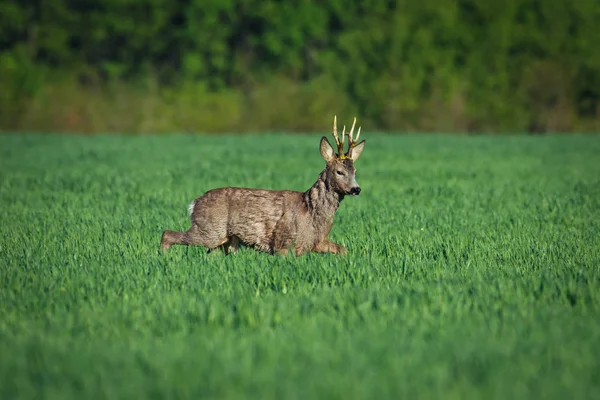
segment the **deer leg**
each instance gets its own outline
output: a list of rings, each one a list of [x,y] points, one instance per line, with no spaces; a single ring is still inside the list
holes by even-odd
[[[237,251],[241,245],[241,240],[236,236],[232,236],[230,240],[229,251],[233,253],[237,252]]]
[[[347,254],[347,250],[341,245],[332,242],[326,239],[318,243],[313,247],[313,251],[319,253],[328,253],[339,254],[343,255]]]
[[[277,240],[273,249],[273,254],[277,254],[282,256],[286,256],[290,254],[290,250],[297,256],[305,254],[310,248],[303,244],[288,238],[284,240],[281,239]]]
[[[200,245],[212,249],[220,246],[227,242],[228,240],[227,236],[219,238],[216,234],[209,234],[200,230],[198,226],[194,224],[188,231],[182,232],[170,231],[168,230],[163,232],[161,243],[161,248],[166,251],[174,244],[199,246]]]
[[[293,243],[293,239],[289,236],[281,233],[280,229],[276,229],[275,236],[273,240],[272,248],[272,252],[279,255],[284,256],[288,254],[291,247]]]
[[[167,230],[163,232],[161,240],[161,247],[163,251],[167,250],[174,244],[185,244],[185,236],[186,232],[180,232]]]
[[[223,250],[226,255],[228,255],[237,252],[240,246],[240,241],[238,237],[236,236],[231,236],[226,243],[225,243],[218,247]]]

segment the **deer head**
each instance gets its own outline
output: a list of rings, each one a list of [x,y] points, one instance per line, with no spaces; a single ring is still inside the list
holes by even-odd
[[[356,180],[354,163],[359,157],[365,145],[365,140],[358,143],[361,128],[359,126],[355,139],[353,133],[356,122],[356,117],[349,133],[345,133],[345,124],[343,129],[342,136],[340,141],[337,130],[337,122],[336,117],[334,117],[332,133],[339,152],[335,154],[334,149],[324,135],[320,143],[320,150],[321,154],[327,163],[326,170],[326,180],[334,191],[342,195],[359,195],[361,190]],[[347,135],[349,139],[348,150],[344,153],[345,136]]]

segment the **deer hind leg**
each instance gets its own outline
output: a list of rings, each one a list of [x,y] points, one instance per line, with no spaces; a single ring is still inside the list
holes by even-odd
[[[161,248],[165,251],[169,249],[172,245],[177,244],[185,244],[185,238],[186,232],[180,232],[167,230],[163,232],[161,240]]]
[[[240,246],[240,239],[236,236],[231,236],[228,241],[225,245],[225,253],[228,254],[232,253],[236,253]]]
[[[196,246],[201,245],[209,249],[217,248],[227,242],[229,238],[227,237],[225,232],[220,232],[200,229],[198,225],[194,224],[189,230],[184,232],[168,231],[164,231],[161,240],[161,249],[166,250],[175,244]]]
[[[239,238],[236,236],[232,236],[228,238],[226,242],[216,248],[222,251],[227,255],[236,253],[239,248],[241,243]],[[209,249],[209,253],[210,253],[212,249]]]

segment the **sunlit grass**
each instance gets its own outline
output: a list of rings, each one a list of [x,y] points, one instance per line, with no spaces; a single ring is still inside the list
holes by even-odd
[[[208,255],[203,247],[174,247],[165,255],[158,250],[163,229],[187,230],[187,204],[206,190],[226,185],[305,191],[325,165],[318,152],[319,136],[100,136],[2,135],[0,141],[0,392],[3,398],[139,398],[143,397],[278,398],[468,398],[598,398],[600,394],[600,176],[599,136],[525,137],[395,136],[363,133],[368,143],[356,169],[362,195],[343,200],[330,238],[343,244],[350,251],[347,257],[311,254],[300,258],[271,256],[244,249],[234,256]]]

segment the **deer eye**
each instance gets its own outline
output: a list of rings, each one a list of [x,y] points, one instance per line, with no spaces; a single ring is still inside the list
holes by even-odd
[[[345,174],[340,170],[338,170],[336,171],[337,175],[340,175],[341,176]]]

